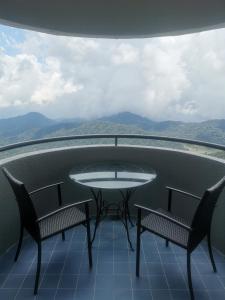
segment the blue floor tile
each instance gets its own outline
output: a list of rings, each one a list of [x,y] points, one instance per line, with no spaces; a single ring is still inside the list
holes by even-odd
[[[58,287],[61,289],[75,289],[77,285],[78,277],[79,276],[73,275],[62,275],[60,278]]]
[[[12,247],[9,251],[0,257],[0,300],[20,300],[27,299],[36,300],[40,299],[45,300],[57,299],[70,300],[170,300],[190,300],[186,269],[186,251],[170,243],[169,247],[165,247],[165,241],[150,234],[142,233],[140,277],[136,277],[135,273],[136,265],[136,252],[129,249],[122,222],[105,220],[100,226],[97,232],[96,239],[92,247],[93,261],[93,268],[89,269],[85,228],[75,228],[66,233],[66,241],[63,242],[60,235],[43,243],[43,258],[41,268],[40,286],[37,298],[33,294],[36,270],[37,251],[35,243],[29,238],[24,239],[22,251],[18,261],[13,263],[16,247]],[[225,259],[221,253],[216,252],[216,263],[218,272],[214,274],[208,257],[207,246],[204,242],[192,255],[192,278],[195,296],[196,300],[225,300]],[[131,236],[135,247],[135,230],[131,228]]]
[[[103,275],[102,274],[114,275],[113,274],[114,270],[114,266],[113,262],[111,262],[99,261],[97,265],[97,274]]]
[[[106,289],[110,290],[113,289],[114,285],[114,276],[112,275],[105,274],[103,275],[96,275],[95,284],[95,288],[98,289]]]
[[[209,290],[208,292],[210,299],[211,300],[225,300],[225,295],[224,291]]]
[[[44,289],[40,288],[38,292],[37,299],[38,300],[53,300],[55,298],[56,290],[54,289]]]
[[[83,274],[80,274],[78,278],[77,287],[79,289],[92,289],[94,287],[95,281],[95,276],[92,276],[88,274],[87,275]]]
[[[4,274],[0,274],[0,288],[1,288],[4,282],[7,277],[7,275],[6,274],[2,275]]]
[[[151,275],[163,275],[164,273],[163,268],[161,263],[146,263],[147,270],[150,276]],[[142,271],[142,268],[141,269]]]
[[[94,289],[77,289],[75,293],[75,299],[84,300],[93,300],[94,296]]]
[[[168,290],[153,290],[152,292],[153,300],[171,300],[172,298],[171,292]]]
[[[132,275],[132,288],[136,290],[150,289],[150,280],[148,276],[143,276],[137,277],[134,275]]]
[[[206,287],[204,281],[203,281],[201,276],[199,275],[192,275],[192,280],[193,288],[196,290],[204,290]],[[186,280],[187,282],[187,277]]]
[[[61,262],[52,263],[54,262],[50,263],[49,264],[46,270],[46,273],[50,275],[52,274],[56,274],[55,275],[60,273],[62,271],[64,264]]]
[[[58,289],[55,296],[55,300],[71,300],[75,298],[75,289],[68,289],[62,288],[64,289]]]
[[[120,299],[127,300],[131,300],[132,298],[132,291],[129,289],[115,289],[114,292],[114,300],[122,300]]]
[[[32,289],[34,286],[35,279],[35,275],[27,275],[24,280],[22,284],[22,288],[25,289]],[[41,277],[40,280],[41,282]]]
[[[173,300],[190,300],[190,295],[188,291],[186,290],[173,290],[171,291]]]
[[[133,300],[152,300],[152,296],[151,291],[146,289],[147,290],[133,290]]]
[[[123,289],[131,289],[131,277],[130,275],[126,275],[118,274],[113,276],[114,278],[113,277],[114,288]]]
[[[59,275],[51,275],[45,274],[43,277],[42,282],[41,280],[40,287],[43,289],[51,289],[55,288],[56,289],[58,285],[59,279],[60,278]]]
[[[16,289],[20,287],[22,283],[25,278],[25,276],[23,275],[18,275],[10,274],[6,280],[5,281],[2,287],[5,288],[11,288]]]
[[[15,296],[16,296],[17,290],[15,289],[1,289],[0,292],[0,299],[9,300],[14,300]]]
[[[220,290],[224,290],[224,292],[225,294],[225,290],[220,280],[219,281],[219,277],[215,275],[202,275],[201,277],[204,283],[207,288],[207,289]]]
[[[131,269],[130,263],[128,262],[115,262],[114,265],[114,273],[117,274],[130,274],[131,272],[130,267]]]
[[[152,275],[148,278],[150,278],[150,286],[152,290],[156,290],[154,289],[160,290],[158,289],[162,290],[167,289],[169,288],[167,283],[166,278],[164,275]]]
[[[202,291],[196,290],[195,293],[195,298],[198,300],[210,300],[210,299],[209,295],[207,291]],[[217,298],[212,299],[215,300],[217,300]]]
[[[36,298],[36,297],[33,293],[33,289],[20,289],[17,295],[16,296],[15,300],[19,299],[30,300],[35,300]]]
[[[168,276],[167,274],[167,278],[168,284],[170,289],[186,289],[187,287],[187,286],[184,279],[182,275],[177,275],[169,274]]]
[[[110,291],[107,289],[95,289],[95,291],[94,300],[114,300],[114,295],[113,291],[108,292]]]

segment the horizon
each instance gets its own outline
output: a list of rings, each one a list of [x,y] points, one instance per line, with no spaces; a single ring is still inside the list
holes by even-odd
[[[225,122],[225,118],[209,119],[201,121],[183,121],[171,119],[164,120],[160,121],[161,120],[156,120],[140,115],[139,114],[127,111],[124,111],[113,114],[107,115],[100,117],[92,118],[88,119],[84,119],[75,117],[67,117],[69,118],[62,117],[56,118],[52,118],[43,113],[42,113],[35,111],[30,111],[23,114],[20,114],[9,117],[4,118],[0,118],[0,122],[2,120],[8,120],[19,117],[25,117],[26,115],[33,114],[37,114],[54,121],[61,122],[70,120],[72,122],[76,120],[83,123],[83,122],[102,121],[101,119],[108,118],[115,116],[121,115],[128,114],[139,117],[145,119],[149,120],[147,121],[152,121],[156,123],[171,122],[190,123],[201,123],[209,121],[217,121],[224,120]]]
[[[158,122],[169,120],[185,122],[201,122],[207,120],[225,118],[225,41],[224,37],[225,29],[220,29],[178,36],[138,39],[103,39],[67,37],[41,33],[0,25],[0,63],[1,67],[0,76],[0,119],[28,113],[30,111],[37,111],[53,119],[66,118],[96,119],[126,111],[131,112]]]

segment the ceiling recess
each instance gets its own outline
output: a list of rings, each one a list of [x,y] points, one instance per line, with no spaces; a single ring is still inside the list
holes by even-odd
[[[9,0],[5,1],[0,1],[0,23],[13,26],[30,29],[38,31],[62,35],[115,38],[134,38],[173,35],[195,32],[211,29],[225,27],[225,0],[130,0],[46,0]]]

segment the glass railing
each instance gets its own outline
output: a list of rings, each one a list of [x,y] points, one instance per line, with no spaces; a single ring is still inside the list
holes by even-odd
[[[42,150],[57,148],[72,147],[77,146],[106,145],[118,147],[127,145],[134,146],[156,147],[173,149],[178,150],[185,151],[200,155],[205,155],[223,159],[225,159],[225,145],[210,143],[198,140],[192,140],[173,137],[148,135],[128,134],[92,134],[90,135],[85,135],[65,136],[33,140],[25,141],[0,147],[0,159],[8,158],[15,155],[27,153]]]

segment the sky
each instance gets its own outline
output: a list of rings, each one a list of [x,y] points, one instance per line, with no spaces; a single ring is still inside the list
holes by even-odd
[[[77,118],[92,119],[127,111],[158,121],[166,120],[199,121],[211,119],[225,118],[225,28],[211,31],[180,36],[140,39],[98,39],[57,36],[9,27],[0,25],[0,118],[5,118],[26,113],[32,111],[40,112],[51,118]]]

